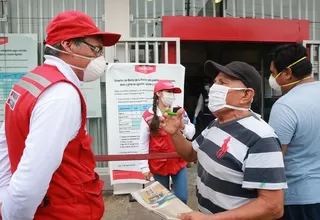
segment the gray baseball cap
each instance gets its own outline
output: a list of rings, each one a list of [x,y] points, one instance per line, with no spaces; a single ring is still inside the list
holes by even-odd
[[[204,66],[204,70],[207,75],[214,79],[216,78],[219,72],[221,72],[227,75],[235,78],[241,81],[248,88],[252,88],[255,92],[254,98],[255,100],[259,98],[261,94],[262,80],[262,78],[258,71],[252,66],[244,62],[238,61],[234,61],[230,63],[225,66],[219,64],[211,60],[206,61],[206,62]]]

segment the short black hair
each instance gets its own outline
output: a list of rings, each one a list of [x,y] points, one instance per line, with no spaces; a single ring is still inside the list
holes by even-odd
[[[272,55],[272,59],[275,67],[278,72],[278,73],[282,71],[287,67],[302,58],[307,56],[307,50],[303,45],[299,43],[294,43],[296,44],[288,44],[282,45],[277,47],[275,51]],[[297,78],[302,78],[311,74],[312,72],[312,65],[309,59],[305,59],[300,62],[296,64],[289,68],[292,70],[292,74]]]
[[[53,56],[58,57],[60,56],[61,52],[58,51],[48,47],[45,47],[44,51],[44,55],[49,55]],[[83,38],[75,38],[70,40],[74,41],[77,46],[79,46],[82,41],[86,40],[86,37],[81,37]],[[58,43],[51,46],[59,50],[63,50],[62,49],[61,43]],[[43,44],[45,45],[46,43],[44,40]]]

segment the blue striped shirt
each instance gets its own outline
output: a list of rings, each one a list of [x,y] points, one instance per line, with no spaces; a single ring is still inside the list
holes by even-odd
[[[212,122],[193,143],[194,150],[197,151],[198,157],[197,193],[199,209],[204,213],[216,213],[237,208],[257,198],[258,194],[257,189],[275,190],[287,188],[283,159],[280,144],[276,135],[271,127],[261,119],[254,115],[253,115],[219,125],[216,120]]]

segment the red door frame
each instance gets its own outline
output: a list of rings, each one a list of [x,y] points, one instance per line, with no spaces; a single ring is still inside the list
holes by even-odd
[[[179,37],[181,41],[209,41],[232,42],[249,42],[288,43],[299,42],[310,39],[309,28],[310,24],[308,20],[271,19],[232,18],[210,17],[171,16],[162,16],[162,37]],[[176,52],[175,45],[170,43],[168,49],[169,63],[176,63]]]

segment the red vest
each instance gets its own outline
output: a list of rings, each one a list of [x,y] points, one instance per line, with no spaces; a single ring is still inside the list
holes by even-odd
[[[29,132],[30,116],[39,96],[48,88],[54,84],[60,82],[71,83],[77,90],[81,99],[82,115],[82,121],[80,129],[76,137],[69,142],[65,150],[61,164],[58,169],[54,172],[48,189],[43,201],[39,206],[35,214],[34,219],[48,220],[59,219],[71,219],[100,220],[104,212],[104,204],[102,196],[103,181],[99,180],[99,176],[93,171],[96,165],[91,147],[91,137],[86,134],[85,126],[86,120],[86,105],[83,97],[79,89],[62,74],[56,67],[44,64],[38,67],[31,72],[25,75],[13,88],[6,103],[5,114],[5,130],[12,173],[15,172],[22,156],[25,145],[25,141]]]
[[[149,166],[151,173],[160,175],[164,176],[177,174],[179,171],[187,165],[187,162],[185,161],[181,158],[174,158],[172,159],[160,159],[162,160],[157,159],[149,160]],[[149,148],[149,150],[150,154],[155,153],[168,153],[175,152],[174,146],[169,135],[163,130],[160,129],[157,135],[150,135]],[[147,110],[143,113],[143,118],[149,126],[150,126],[152,119],[154,115]]]

